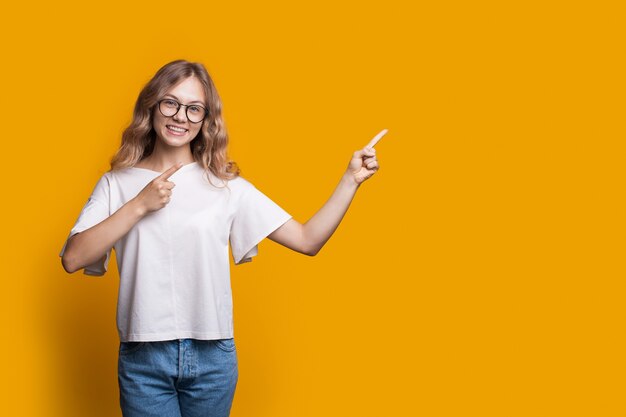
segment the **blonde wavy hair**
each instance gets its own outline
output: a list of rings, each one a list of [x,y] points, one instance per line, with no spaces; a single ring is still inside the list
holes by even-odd
[[[156,139],[156,132],[153,127],[153,114],[157,106],[157,102],[171,87],[192,76],[196,77],[203,86],[207,102],[208,116],[204,121],[198,135],[191,141],[190,146],[194,160],[202,166],[208,179],[212,185],[209,172],[221,180],[229,180],[238,176],[240,172],[239,168],[234,161],[229,160],[227,152],[228,136],[225,124],[222,115],[222,104],[214,83],[204,66],[200,63],[194,63],[183,60],[175,60],[161,67],[154,76],[144,87],[141,91],[136,102],[131,123],[123,132],[121,146],[111,160],[111,171],[131,167],[152,153]]]

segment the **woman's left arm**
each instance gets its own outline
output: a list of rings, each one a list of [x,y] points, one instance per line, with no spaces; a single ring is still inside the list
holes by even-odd
[[[311,256],[316,255],[332,235],[345,215],[356,192],[362,183],[375,174],[379,167],[374,147],[366,147],[354,153],[346,171],[343,175],[338,185],[331,196],[321,209],[303,225],[292,218],[269,235],[269,239],[293,250]]]

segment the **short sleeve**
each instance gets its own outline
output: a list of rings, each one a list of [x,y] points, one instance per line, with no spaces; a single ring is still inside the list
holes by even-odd
[[[250,262],[252,257],[258,255],[258,244],[266,237],[290,219],[292,216],[284,210],[268,197],[250,183],[248,185],[245,190],[239,201],[231,227],[230,234],[230,241],[233,259],[235,264],[240,264],[246,262]]]
[[[110,188],[109,181],[105,174],[100,178],[83,208],[76,222],[70,232],[58,256],[63,256],[67,244],[70,237],[94,226],[101,222],[110,216]],[[103,258],[84,268],[84,275],[102,276],[106,273],[111,253],[111,249],[109,249]]]

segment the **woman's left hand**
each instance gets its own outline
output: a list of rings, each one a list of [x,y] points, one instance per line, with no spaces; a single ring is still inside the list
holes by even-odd
[[[376,157],[376,152],[374,147],[366,147],[354,153],[348,167],[347,173],[353,178],[357,185],[359,185],[376,173],[379,168],[378,161]]]

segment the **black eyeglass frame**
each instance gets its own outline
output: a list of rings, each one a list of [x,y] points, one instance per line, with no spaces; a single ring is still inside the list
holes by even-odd
[[[208,109],[201,105],[197,104],[184,105],[173,99],[169,98],[158,100],[157,105],[160,113],[165,117],[172,117],[176,115],[180,111],[181,107],[185,107],[185,114],[190,123],[195,123],[193,124],[202,123],[205,119],[209,113]],[[201,107],[204,111],[204,115],[200,121],[196,122],[191,120],[188,115],[188,108],[191,106]],[[165,115],[161,109],[161,103],[165,101],[171,101],[177,104],[177,109],[175,113],[171,115]]]

